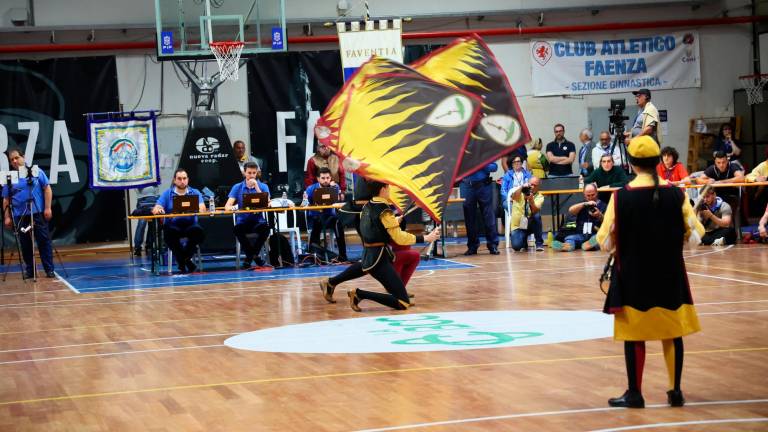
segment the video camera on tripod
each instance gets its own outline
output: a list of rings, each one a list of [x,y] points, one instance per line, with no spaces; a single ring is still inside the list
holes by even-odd
[[[629,173],[630,169],[626,155],[625,134],[625,121],[629,120],[629,117],[624,115],[624,111],[626,108],[626,101],[623,99],[611,99],[609,110],[609,132],[613,138],[611,148],[611,154],[614,154],[614,150],[618,146],[621,163],[621,167],[625,169]]]

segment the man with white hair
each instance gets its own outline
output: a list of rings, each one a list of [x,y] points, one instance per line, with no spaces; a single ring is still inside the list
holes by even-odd
[[[592,141],[593,135],[590,129],[583,129],[579,135],[579,139],[582,144],[578,154],[578,162],[581,176],[588,176],[594,169],[592,157],[592,153],[596,145]]]

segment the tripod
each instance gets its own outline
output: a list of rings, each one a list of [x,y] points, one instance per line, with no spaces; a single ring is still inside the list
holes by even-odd
[[[621,122],[611,123],[609,128],[612,135],[613,136],[610,153],[612,158],[616,148],[618,148],[620,157],[621,167],[629,174],[631,174],[631,167],[628,162],[627,152],[624,133],[625,133],[625,127],[623,121]]]
[[[26,280],[26,273],[23,266],[22,257],[21,245],[19,237],[19,233],[15,218],[13,216],[12,206],[14,193],[13,184],[13,178],[10,172],[6,172],[5,182],[9,190],[8,203],[8,207],[3,209],[3,217],[7,213],[11,221],[11,229],[14,235],[19,263],[23,279]],[[8,263],[3,262],[5,267],[3,275],[3,282],[5,282],[11,265],[9,257]],[[5,246],[5,242],[3,238],[3,249]],[[6,225],[3,221],[3,227]],[[3,259],[4,257],[4,249],[3,251]]]

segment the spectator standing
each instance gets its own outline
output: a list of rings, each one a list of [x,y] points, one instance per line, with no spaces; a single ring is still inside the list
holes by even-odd
[[[558,123],[554,127],[555,139],[546,145],[546,155],[549,162],[549,177],[558,177],[573,175],[572,167],[576,154],[575,145],[564,137],[565,129],[563,125]]]

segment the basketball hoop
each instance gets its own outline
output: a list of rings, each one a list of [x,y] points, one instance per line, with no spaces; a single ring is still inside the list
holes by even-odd
[[[741,76],[739,78],[747,95],[747,103],[750,105],[758,104],[763,102],[763,89],[768,81],[768,74],[756,74]]]
[[[239,60],[245,43],[238,41],[222,41],[220,42],[211,42],[209,46],[215,57],[220,70],[220,78],[222,81],[226,80],[230,80],[234,81],[238,80]]]

